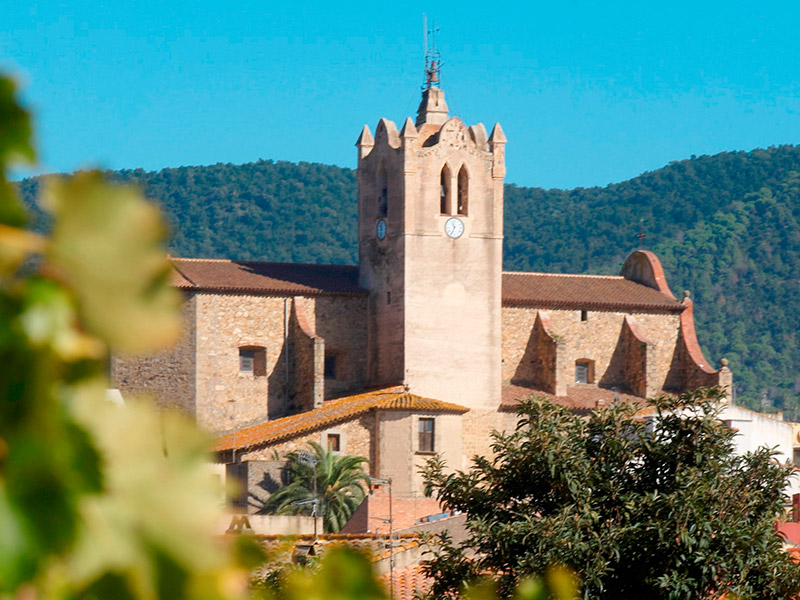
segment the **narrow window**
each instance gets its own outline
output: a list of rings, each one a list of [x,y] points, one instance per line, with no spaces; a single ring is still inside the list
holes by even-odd
[[[468,215],[468,191],[469,183],[466,169],[463,165],[458,174],[457,212],[461,215]]]
[[[391,291],[387,291],[387,304],[390,305],[391,303]]]
[[[593,383],[594,377],[594,363],[590,360],[578,360],[575,364],[575,383],[582,384]]]
[[[338,363],[336,354],[326,354],[324,360],[324,377],[327,379],[337,379],[337,371]]]
[[[419,452],[434,452],[435,448],[434,443],[434,418],[419,418]]]
[[[580,319],[582,321],[587,321],[588,319],[588,311],[586,310],[581,310]]]
[[[240,373],[249,374],[253,374],[254,370],[255,356],[254,357],[255,352],[251,349],[239,348],[239,369]]]
[[[377,184],[378,193],[377,216],[380,217],[386,217],[388,213],[388,192],[386,172],[382,163],[378,171]]]
[[[327,442],[328,450],[334,452],[339,452],[341,448],[340,445],[341,440],[340,439],[340,434],[327,434]]]
[[[450,171],[445,164],[441,172],[440,183],[440,214],[450,214],[451,197],[450,182]]]

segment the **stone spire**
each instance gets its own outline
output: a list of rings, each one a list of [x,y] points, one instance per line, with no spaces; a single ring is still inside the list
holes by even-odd
[[[430,123],[438,125],[445,123],[448,119],[448,108],[444,96],[444,92],[441,88],[432,86],[426,88],[423,92],[422,99],[417,112],[416,126],[419,127],[426,123]]]

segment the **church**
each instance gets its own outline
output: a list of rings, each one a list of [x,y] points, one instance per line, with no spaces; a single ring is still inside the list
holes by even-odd
[[[148,358],[113,357],[112,378],[122,393],[149,394],[163,404],[179,407],[216,436],[217,460],[237,467],[253,486],[264,473],[257,466],[315,441],[338,452],[366,457],[372,477],[391,479],[397,496],[418,497],[423,484],[417,469],[432,455],[440,454],[451,468],[467,468],[472,456],[490,453],[490,431],[514,428],[518,400],[536,394],[582,412],[612,402],[713,385],[731,386],[731,373],[724,358],[716,369],[703,355],[696,338],[690,294],[674,297],[657,256],[641,249],[630,253],[619,274],[595,276],[502,271],[506,136],[498,123],[488,132],[482,123],[468,126],[450,112],[436,77],[428,76],[415,121],[408,117],[399,129],[391,120],[381,119],[373,132],[365,125],[356,142],[358,161],[358,266],[318,265],[173,258],[173,285],[183,293],[184,336],[176,347]]]

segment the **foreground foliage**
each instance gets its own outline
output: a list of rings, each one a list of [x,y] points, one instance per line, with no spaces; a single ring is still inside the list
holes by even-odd
[[[178,294],[166,284],[169,271],[164,245],[166,232],[158,211],[133,188],[108,185],[98,173],[83,173],[69,179],[49,179],[40,201],[51,217],[52,232],[45,236],[25,229],[25,215],[5,172],[13,161],[34,161],[29,115],[15,102],[13,82],[0,76],[0,380],[0,598],[232,599],[245,597],[247,575],[218,544],[211,529],[219,518],[218,493],[206,469],[208,439],[178,415],[159,413],[145,403],[117,407],[106,399],[105,366],[109,352],[138,352],[158,349],[174,341],[179,333]]]
[[[331,450],[324,450],[320,444],[311,441],[311,453],[292,452],[288,454],[287,475],[288,483],[270,496],[259,511],[265,514],[312,514],[313,500],[318,499],[317,515],[323,518],[324,532],[329,533],[338,533],[347,522],[366,496],[365,490],[369,488],[370,478],[362,467],[368,461],[362,457],[338,454]]]
[[[531,399],[521,404],[519,427],[511,434],[495,434],[495,458],[476,457],[469,472],[448,473],[440,460],[429,461],[424,473],[429,489],[448,509],[466,512],[469,540],[457,547],[445,538],[425,569],[435,580],[432,598],[456,596],[464,583],[486,572],[496,577],[502,596],[508,596],[523,576],[544,573],[551,564],[563,565],[578,573],[585,599],[637,598],[715,598],[730,592],[740,598],[787,599],[800,593],[800,569],[782,549],[782,543],[773,526],[784,513],[784,492],[792,470],[775,463],[771,449],[735,457],[732,442],[735,432],[718,420],[720,390],[702,389],[676,397],[652,400],[654,417],[649,423],[635,417],[636,407],[618,404],[581,418],[542,399]]]

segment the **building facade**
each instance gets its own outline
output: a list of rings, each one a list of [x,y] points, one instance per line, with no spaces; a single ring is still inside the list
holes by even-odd
[[[442,454],[452,468],[466,468],[472,456],[490,453],[490,431],[514,426],[516,402],[534,393],[581,411],[620,399],[636,399],[703,386],[732,384],[725,361],[716,369],[703,356],[695,335],[692,303],[687,293],[680,301],[671,293],[657,256],[643,250],[631,253],[618,276],[502,272],[505,135],[497,123],[489,135],[482,124],[469,126],[449,114],[443,91],[430,84],[423,94],[416,121],[407,118],[402,128],[382,118],[373,134],[366,125],[358,139],[358,266],[285,264],[173,258],[173,284],[184,293],[184,337],[178,346],[148,359],[115,357],[111,366],[115,385],[125,393],[146,393],[185,411],[216,435],[220,461],[248,465],[251,488],[259,483],[258,463],[314,441],[341,452],[368,457],[372,476],[393,479],[396,494],[418,495],[422,487],[418,469],[432,454]]]

